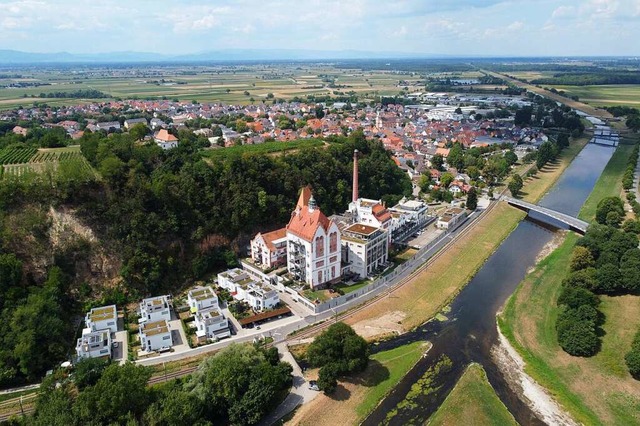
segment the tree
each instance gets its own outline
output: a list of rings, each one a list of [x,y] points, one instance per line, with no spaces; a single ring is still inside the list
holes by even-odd
[[[338,370],[339,374],[363,371],[367,367],[369,356],[368,345],[364,339],[355,333],[351,327],[341,322],[332,325],[312,342],[307,351],[307,359],[311,365],[318,367],[322,367],[328,364],[335,364],[339,366]]]
[[[96,384],[109,364],[110,362],[100,358],[85,358],[82,359],[74,365],[74,381],[77,387],[81,390],[89,386],[92,386]]]
[[[465,162],[464,161],[464,153],[462,147],[459,143],[455,143],[450,150],[449,154],[447,158],[447,163],[453,167],[459,170],[464,169]]]
[[[557,150],[555,146],[552,142],[547,141],[542,143],[539,148],[536,159],[536,166],[539,170],[548,162],[554,159],[557,154]]]
[[[336,390],[337,386],[337,379],[339,375],[339,369],[337,364],[330,363],[323,366],[319,371],[319,375],[317,383],[319,389],[327,394],[331,394]]]
[[[517,155],[512,151],[514,150],[508,150],[504,155],[505,160],[506,160],[508,165],[511,166],[515,164],[518,160],[518,159]]]
[[[449,185],[453,182],[454,178],[454,177],[451,173],[447,172],[446,172],[441,175],[440,180],[440,186],[445,189],[449,187]]]
[[[467,198],[466,205],[467,209],[474,211],[477,207],[477,201],[478,201],[476,189],[474,187],[470,188],[470,189],[467,194]]]
[[[611,293],[617,291],[621,286],[622,277],[620,271],[618,267],[612,264],[608,263],[599,267],[596,273],[596,282],[597,284],[595,290],[600,293]]]
[[[617,228],[620,226],[622,219],[621,215],[616,211],[609,211],[606,216],[605,223],[606,225],[611,226]]]
[[[151,401],[151,390],[146,386],[151,374],[151,369],[126,362],[123,366],[114,363],[107,367],[95,385],[87,388],[78,395],[73,411],[81,423],[86,424],[97,422],[105,424],[117,423],[124,424],[131,416],[140,419]]]
[[[518,174],[514,174],[510,181],[508,185],[508,188],[513,196],[517,197],[521,190],[523,186],[523,181],[520,175]]]
[[[248,131],[248,127],[245,121],[240,119],[237,119],[235,125],[235,130],[239,133],[244,133]]]
[[[321,119],[323,118],[325,114],[324,111],[324,107],[321,105],[317,105],[315,108],[315,115],[317,119]]]
[[[583,305],[588,305],[595,308],[599,305],[600,301],[597,295],[586,289],[579,287],[564,286],[558,300],[558,305],[565,305],[571,309],[576,309]]]
[[[137,123],[131,128],[129,132],[134,139],[137,140],[141,140],[149,133],[149,129],[145,123]]]
[[[444,157],[440,154],[436,154],[432,157],[431,161],[432,167],[438,170],[442,170],[443,169],[444,161]]]
[[[570,273],[567,277],[563,279],[563,285],[569,287],[579,288],[583,288],[588,290],[592,290],[596,288],[597,282],[595,276],[597,272],[595,268],[585,268],[587,269],[578,270]]]
[[[571,271],[576,271],[586,269],[594,266],[595,262],[591,253],[586,247],[578,246],[574,249],[572,256],[570,266]]]
[[[622,200],[618,197],[608,197],[604,198],[598,203],[596,211],[596,221],[601,224],[607,224],[607,217],[610,212],[617,212],[620,219],[625,216],[624,208],[624,204]]]
[[[519,109],[518,109],[515,114],[514,123],[516,125],[528,125],[531,123],[532,109],[531,107],[524,107]]]
[[[630,373],[636,380],[640,380],[640,330],[636,334],[632,343],[631,350],[626,354],[625,358],[625,362],[628,368]]]

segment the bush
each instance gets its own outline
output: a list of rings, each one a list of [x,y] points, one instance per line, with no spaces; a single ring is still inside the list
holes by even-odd
[[[590,319],[598,316],[597,312],[594,308],[587,305],[583,305],[578,309],[568,309],[562,312],[559,317],[556,325],[558,334],[558,342],[564,351],[573,356],[592,356],[597,352],[599,345],[599,340],[595,330],[595,322]]]
[[[575,287],[566,287],[565,285],[558,299],[558,305],[565,305],[571,309],[576,309],[583,305],[594,307],[594,308],[598,306],[600,302],[599,298],[593,293],[585,288]]]
[[[625,361],[630,373],[635,379],[640,380],[640,329],[636,334],[634,338],[630,352],[627,353],[625,357]]]

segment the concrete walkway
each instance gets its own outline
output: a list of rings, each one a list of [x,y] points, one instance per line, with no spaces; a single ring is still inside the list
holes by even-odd
[[[297,406],[310,402],[321,393],[318,391],[314,391],[309,389],[308,383],[303,374],[298,364],[288,349],[286,343],[282,343],[277,346],[282,361],[287,362],[292,365],[293,369],[292,375],[293,377],[293,385],[289,394],[281,404],[271,413],[259,423],[259,426],[270,426],[293,411]]]

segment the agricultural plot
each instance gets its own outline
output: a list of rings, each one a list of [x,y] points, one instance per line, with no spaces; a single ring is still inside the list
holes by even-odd
[[[319,147],[324,145],[324,142],[316,139],[310,139],[308,140],[299,140],[288,142],[271,142],[255,145],[245,145],[233,146],[221,149],[214,149],[205,151],[203,155],[212,159],[219,159],[235,155],[254,154],[268,154],[293,150],[297,150],[302,148]]]
[[[0,165],[16,164],[20,164],[29,162],[32,157],[37,153],[37,149],[33,148],[7,148],[9,149],[0,150]]]
[[[37,174],[61,172],[68,176],[73,176],[78,179],[85,180],[96,176],[91,166],[80,152],[79,147],[68,147],[66,148],[42,149],[38,150],[34,148],[18,149],[13,149],[0,151],[0,163],[3,169],[2,177],[22,177]]]
[[[578,96],[581,102],[584,102],[594,106],[626,106],[640,108],[640,85],[603,85],[581,86],[574,86],[558,85],[554,87],[558,90],[562,90],[569,94]]]

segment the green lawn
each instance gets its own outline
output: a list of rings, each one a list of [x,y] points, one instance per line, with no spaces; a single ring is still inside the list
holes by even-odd
[[[567,274],[572,251],[579,237],[571,232],[559,247],[537,265],[512,295],[498,319],[500,329],[526,362],[526,371],[540,384],[550,391],[558,402],[578,421],[585,424],[640,424],[638,415],[640,384],[629,376],[623,365],[624,348],[629,346],[640,319],[640,299],[636,296],[612,297],[602,297],[601,310],[606,317],[601,351],[592,358],[578,358],[567,355],[558,346],[555,325],[559,310],[555,302],[561,290],[562,280]],[[578,216],[587,220],[594,218],[596,205],[601,198],[620,194],[621,186],[620,182],[630,150],[630,146],[620,146],[609,162]]]
[[[371,357],[372,364],[365,373],[368,380],[377,384],[367,389],[363,401],[357,406],[356,411],[360,419],[364,419],[367,415],[371,413],[384,397],[389,393],[417,362],[421,357],[427,348],[425,342],[419,341],[390,350],[377,353]],[[387,368],[376,368],[376,364]]]
[[[336,289],[340,289],[341,290],[346,294],[357,290],[371,283],[371,281],[367,279],[366,279],[350,285],[343,283],[332,286]]]
[[[429,419],[426,425],[445,425],[449,426],[462,425],[486,425],[505,426],[518,424],[503,403],[499,399],[487,378],[484,369],[478,364],[474,363],[469,365],[457,384],[436,412]]]

